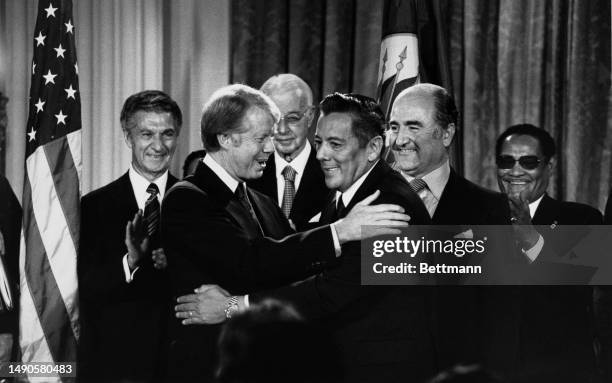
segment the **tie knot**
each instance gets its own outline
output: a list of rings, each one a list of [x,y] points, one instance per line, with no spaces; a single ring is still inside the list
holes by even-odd
[[[156,196],[159,192],[159,190],[156,184],[154,183],[152,183],[147,187],[146,192],[154,196]]]
[[[288,165],[282,170],[282,174],[285,180],[293,182],[295,179],[297,172],[289,165]]]
[[[417,194],[423,190],[427,189],[428,186],[424,180],[419,178],[416,178],[409,182],[409,183],[411,187]]]
[[[245,193],[245,187],[243,182],[240,182],[238,185],[237,189],[236,187],[235,195],[240,199],[245,199],[246,194]]]

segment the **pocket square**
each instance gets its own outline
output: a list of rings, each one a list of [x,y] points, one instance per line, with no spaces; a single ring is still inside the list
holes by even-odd
[[[459,239],[472,239],[474,236],[473,230],[469,229],[468,230],[457,234],[452,238]]]
[[[320,220],[321,216],[321,212],[319,212],[319,213],[312,217],[308,222],[311,223],[318,223]]]

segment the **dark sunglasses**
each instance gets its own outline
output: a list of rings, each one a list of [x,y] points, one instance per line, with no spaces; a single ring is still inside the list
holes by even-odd
[[[537,168],[537,167],[544,161],[536,156],[527,155],[529,156],[521,156],[518,160],[511,156],[507,155],[501,155],[496,158],[496,163],[499,169],[510,169],[514,167],[517,161],[523,169],[528,170],[533,170]]]

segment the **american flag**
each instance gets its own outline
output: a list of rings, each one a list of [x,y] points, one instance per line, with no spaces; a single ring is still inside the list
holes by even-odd
[[[26,156],[23,198],[23,233],[20,252],[20,342],[23,362],[76,362],[76,348],[79,332],[78,321],[79,317],[76,266],[78,244],[81,161],[81,121],[74,25],[71,0],[40,0],[34,34],[32,67],[27,69],[32,73],[26,141]]]

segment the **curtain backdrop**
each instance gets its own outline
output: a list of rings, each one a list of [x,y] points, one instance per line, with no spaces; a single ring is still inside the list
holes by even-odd
[[[574,1],[570,0],[533,0],[527,1],[505,0],[450,0],[450,52],[453,82],[462,117],[464,165],[466,177],[489,188],[496,188],[494,153],[496,136],[508,126],[520,123],[530,123],[544,128],[552,134],[557,144],[557,166],[549,191],[556,197],[590,204],[602,210],[611,184],[612,117],[610,106],[610,53],[611,39],[610,20],[611,12],[609,0]]]
[[[185,114],[185,124],[172,168],[176,174],[186,153],[200,147],[199,122],[201,104],[213,90],[234,80],[258,87],[267,77],[280,72],[294,72],[312,85],[316,100],[333,91],[352,91],[375,96],[382,18],[382,1],[356,0],[221,0],[116,0],[112,1],[74,0],[83,115],[84,193],[119,176],[129,166],[129,152],[123,141],[118,119],[121,105],[127,95],[146,88],[162,88],[178,101]],[[602,208],[612,181],[612,125],[610,87],[610,2],[606,0],[455,0],[446,2],[453,87],[461,113],[462,150],[465,176],[484,186],[495,188],[494,144],[496,136],[509,125],[528,121],[553,133],[559,147],[558,165],[550,190],[553,196],[583,202]],[[0,0],[0,92],[9,97],[6,173],[17,193],[21,194],[29,74],[36,0]]]
[[[111,1],[73,0],[83,119],[83,193],[99,187],[120,176],[129,167],[130,153],[124,141],[119,122],[120,110],[124,100],[131,94],[144,89],[162,89],[171,95],[178,103],[184,113],[184,124],[171,170],[179,176],[184,157],[192,150],[200,149],[199,126],[202,105],[213,91],[229,82],[229,0],[115,0]],[[8,120],[6,173],[17,195],[21,196],[30,74],[32,54],[32,43],[37,5],[37,0],[0,0],[0,91],[10,98],[7,107]]]

